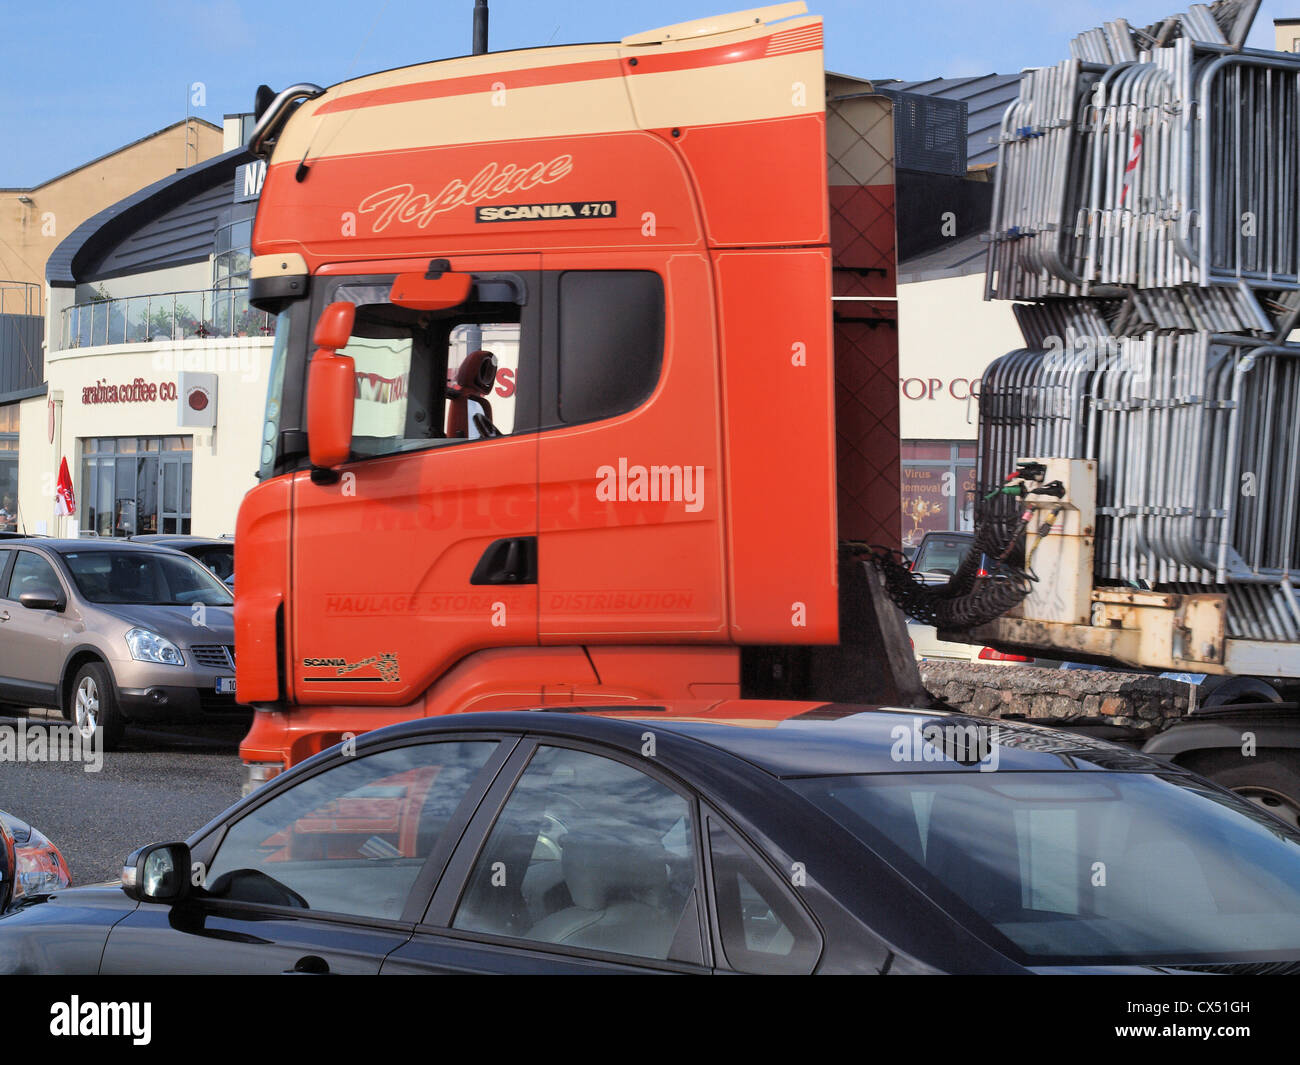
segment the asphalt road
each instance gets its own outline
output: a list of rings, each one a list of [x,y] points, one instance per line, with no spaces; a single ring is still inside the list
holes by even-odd
[[[36,826],[61,849],[76,885],[118,879],[123,859],[134,848],[147,843],[182,840],[240,797],[240,765],[237,753],[240,734],[230,731],[200,738],[179,731],[166,733],[129,729],[121,750],[105,753],[99,772],[86,772],[82,763],[0,761],[0,807]],[[45,720],[45,711],[31,711],[28,720],[37,724]],[[0,725],[18,726],[23,720],[0,715]],[[50,711],[50,723],[64,723],[61,717]]]

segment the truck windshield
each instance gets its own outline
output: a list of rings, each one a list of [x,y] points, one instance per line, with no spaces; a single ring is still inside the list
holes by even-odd
[[[1026,965],[1151,964],[1300,960],[1300,834],[1242,800],[1183,777],[1071,770],[1051,773],[945,772],[807,779],[793,784],[980,938]]]
[[[266,479],[274,475],[277,452],[277,440],[280,428],[287,353],[290,340],[290,310],[286,309],[277,315],[271,367],[270,371],[260,454],[259,479]]]

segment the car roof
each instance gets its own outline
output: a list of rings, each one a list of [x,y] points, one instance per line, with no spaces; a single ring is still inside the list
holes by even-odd
[[[1173,771],[1169,764],[1093,737],[1020,722],[994,720],[941,711],[828,703],[749,700],[651,705],[570,707],[435,716],[367,733],[366,742],[449,731],[522,731],[588,739],[639,751],[647,731],[709,746],[781,778],[917,772],[982,772],[977,758],[962,758],[962,749],[949,745],[950,758],[925,738],[932,725],[943,730],[941,741],[973,725],[985,731],[969,734],[997,747],[997,771]]]
[[[126,538],[131,542],[157,546],[163,546],[177,548],[184,546],[221,546],[233,548],[234,540],[183,534],[141,534]]]
[[[922,544],[929,540],[959,540],[965,542],[971,542],[974,538],[974,533],[970,531],[959,531],[955,530],[945,531],[936,531],[932,530],[925,533],[922,539]]]
[[[62,554],[73,552],[83,552],[113,550],[125,550],[157,554],[161,549],[175,555],[175,550],[162,544],[134,542],[123,538],[105,537],[86,537],[84,538],[50,538],[32,541],[31,545]]]

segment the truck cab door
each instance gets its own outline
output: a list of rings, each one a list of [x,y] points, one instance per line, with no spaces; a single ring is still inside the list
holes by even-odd
[[[595,642],[718,643],[727,639],[721,429],[711,268],[703,254],[553,253],[543,255],[549,321],[543,380],[543,419],[550,428],[541,438],[539,459],[540,577],[540,637],[543,644]]]
[[[537,644],[537,441],[541,320],[536,257],[511,257],[509,267],[451,259],[451,270],[472,272],[475,280],[468,302],[444,312],[413,311],[388,302],[394,275],[319,276],[313,286],[313,321],[330,302],[347,301],[357,305],[352,337],[339,353],[354,358],[356,386],[351,456],[335,472],[301,470],[294,479],[292,570],[297,594],[290,624],[292,686],[298,703],[405,706],[415,701],[454,663],[479,649]]]

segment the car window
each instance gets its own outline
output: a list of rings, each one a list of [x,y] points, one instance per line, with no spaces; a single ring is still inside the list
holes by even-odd
[[[217,577],[223,581],[233,573],[233,547],[220,546],[205,548],[197,548],[187,552]]]
[[[43,558],[31,551],[18,551],[10,577],[6,597],[16,601],[24,592],[51,591],[57,594],[61,591],[61,585],[51,565]]]
[[[256,808],[229,829],[207,870],[203,886],[212,895],[229,900],[312,909],[373,918],[398,919],[421,868],[496,745],[495,741],[427,743],[349,759],[300,783]]]
[[[63,558],[82,596],[94,603],[128,603],[186,605],[201,603],[206,605],[229,606],[233,601],[227,588],[206,569],[189,556],[168,551],[136,550],[81,550],[64,553]]]
[[[962,560],[972,547],[973,538],[957,536],[940,536],[928,535],[923,542],[915,560],[913,568],[918,572],[933,572],[955,574]]]
[[[1260,955],[1293,958],[1300,949],[1300,834],[1248,802],[1185,778],[1122,772],[932,773],[804,779],[792,785],[892,864],[914,884],[985,939],[1024,963],[1047,965],[1258,960]]]
[[[729,967],[741,972],[764,974],[810,974],[821,952],[821,936],[787,889],[743,847],[731,832],[712,818],[708,819],[710,852],[714,883],[714,907],[721,946]]]
[[[693,900],[696,881],[694,834],[689,801],[640,770],[605,757],[559,747],[540,747],[506,803],[478,859],[453,921],[456,928],[538,942],[664,960],[677,957],[674,948],[679,926],[692,923],[698,948],[698,919]]]

